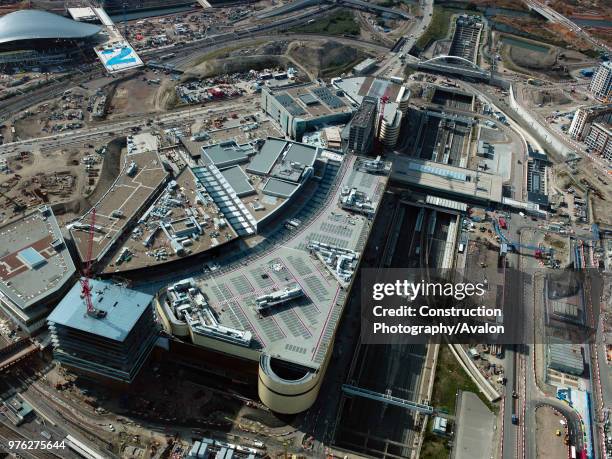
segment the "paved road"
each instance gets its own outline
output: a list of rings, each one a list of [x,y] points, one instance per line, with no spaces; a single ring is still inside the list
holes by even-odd
[[[420,6],[422,11],[423,19],[414,23],[414,25],[407,30],[410,35],[406,36],[406,40],[400,49],[393,55],[388,60],[385,64],[380,65],[378,70],[375,73],[376,76],[382,76],[387,77],[398,76],[403,77],[406,65],[399,56],[404,55],[405,59],[409,60],[413,57],[408,54],[416,42],[425,32],[430,25],[433,13],[434,0],[420,0]]]

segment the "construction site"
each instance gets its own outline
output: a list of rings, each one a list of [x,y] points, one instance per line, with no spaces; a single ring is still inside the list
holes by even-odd
[[[155,196],[157,192],[166,182],[168,175],[164,168],[158,155],[156,146],[135,144],[131,152],[129,142],[127,151],[123,157],[120,175],[95,205],[96,211],[95,222],[90,210],[78,220],[70,225],[70,235],[82,262],[92,261],[98,263],[107,255],[109,251],[123,235],[124,231],[132,224],[142,210]],[[95,239],[93,249],[88,260],[89,229],[92,221],[94,221]]]

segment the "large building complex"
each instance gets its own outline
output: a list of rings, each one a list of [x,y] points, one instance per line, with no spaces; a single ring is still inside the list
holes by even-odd
[[[164,168],[158,155],[156,143],[146,136],[135,136],[134,140],[130,138],[122,169],[118,177],[110,188],[95,205],[96,210],[95,227],[91,257],[93,263],[106,264],[116,248],[121,237],[128,229],[132,228],[147,206],[151,204],[161,191],[168,178],[168,174]],[[93,213],[89,211],[76,222],[70,226],[70,235],[82,262],[87,262],[90,238],[89,233]]]
[[[573,138],[579,140],[583,140],[589,132],[591,126],[594,122],[605,123],[612,123],[612,104],[589,107],[582,107],[577,109],[572,120],[568,133]]]
[[[263,87],[261,104],[262,108],[275,122],[279,124],[283,133],[293,139],[300,140],[305,132],[327,125],[347,123],[356,109],[347,98],[335,91],[332,87],[311,83],[306,83],[278,89]]]
[[[344,93],[347,98],[355,105],[360,105],[366,96],[379,101],[375,132],[381,143],[388,148],[392,148],[396,146],[403,120],[408,110],[410,99],[410,91],[407,86],[393,81],[380,78],[368,77],[357,77],[348,79],[337,78],[332,81],[333,85]],[[380,110],[383,110],[382,117],[380,117]]]
[[[321,149],[299,143],[273,138],[269,138],[257,146],[251,144],[239,145],[232,141],[203,148],[202,165],[192,169],[199,182],[198,192],[204,202],[213,202],[219,210],[219,214],[239,236],[247,236],[259,233],[266,224],[279,216],[286,204],[290,203],[311,178],[320,179],[326,167],[326,162]]]
[[[190,279],[176,284],[160,297],[157,309],[165,329],[180,341],[186,341],[201,348],[242,361],[257,375],[259,397],[272,410],[282,413],[296,413],[306,410],[314,403],[332,353],[336,329],[368,236],[371,225],[385,188],[387,178],[384,174],[368,172],[357,167],[357,158],[323,152],[326,166],[314,190],[302,198],[301,205],[294,207],[294,213],[285,215],[289,220],[264,240],[242,249],[240,253],[230,252],[216,260],[219,265],[201,278]],[[341,203],[345,188],[367,198],[372,210],[369,217],[345,208]]]
[[[33,333],[43,326],[52,306],[58,301],[74,280],[75,268],[54,215],[49,207],[43,206],[14,221],[0,227],[0,309],[26,332]]]
[[[601,64],[595,72],[590,83],[589,88],[594,97],[601,101],[609,102],[612,95],[612,62],[606,61]]]
[[[48,318],[55,358],[63,365],[89,377],[114,380],[124,384],[132,382],[153,348],[157,335],[157,330],[153,316],[152,296],[110,283],[90,279],[92,301],[98,311],[103,311],[103,318],[88,313],[86,303],[81,292],[81,286],[77,283],[56,307]]]
[[[55,66],[68,63],[78,56],[82,59],[82,53],[89,50],[92,44],[96,40],[101,28],[96,25],[77,22],[67,18],[43,11],[33,10],[20,10],[4,16],[0,19],[0,68],[9,69],[23,69],[38,66]]]
[[[415,189],[424,190],[442,197],[487,205],[494,205],[502,202],[502,178],[495,174],[442,164],[436,162],[399,156],[394,159],[391,174],[391,180]]]

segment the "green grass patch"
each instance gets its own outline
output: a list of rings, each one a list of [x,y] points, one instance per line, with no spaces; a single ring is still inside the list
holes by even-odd
[[[328,78],[329,77],[334,77],[339,76],[347,72],[364,59],[365,58],[361,57],[360,58],[350,61],[346,63],[327,67],[320,70],[320,76]]]
[[[451,451],[448,445],[448,440],[442,437],[437,435],[432,432],[433,420],[430,419],[425,435],[420,455],[420,459],[448,459]]]
[[[432,405],[439,409],[445,409],[454,416],[456,407],[456,395],[459,390],[468,391],[476,393],[479,397],[492,411],[496,412],[498,408],[489,403],[488,401],[480,391],[478,387],[464,370],[453,354],[448,345],[441,345],[438,357],[434,386],[432,397]]]
[[[451,19],[454,12],[439,6],[434,6],[431,21],[425,33],[417,40],[416,45],[419,49],[424,49],[433,42],[445,38],[448,34],[451,23]]]
[[[360,26],[355,20],[354,15],[351,11],[341,10],[330,15],[320,19],[316,19],[315,22],[293,29],[294,32],[311,33],[340,36],[345,35],[357,36],[360,32]]]

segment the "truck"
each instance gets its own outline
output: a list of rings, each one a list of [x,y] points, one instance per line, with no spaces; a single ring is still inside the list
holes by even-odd
[[[296,219],[290,219],[292,220],[288,220],[285,224],[285,227],[288,229],[298,228],[300,226],[301,222],[300,220]]]

